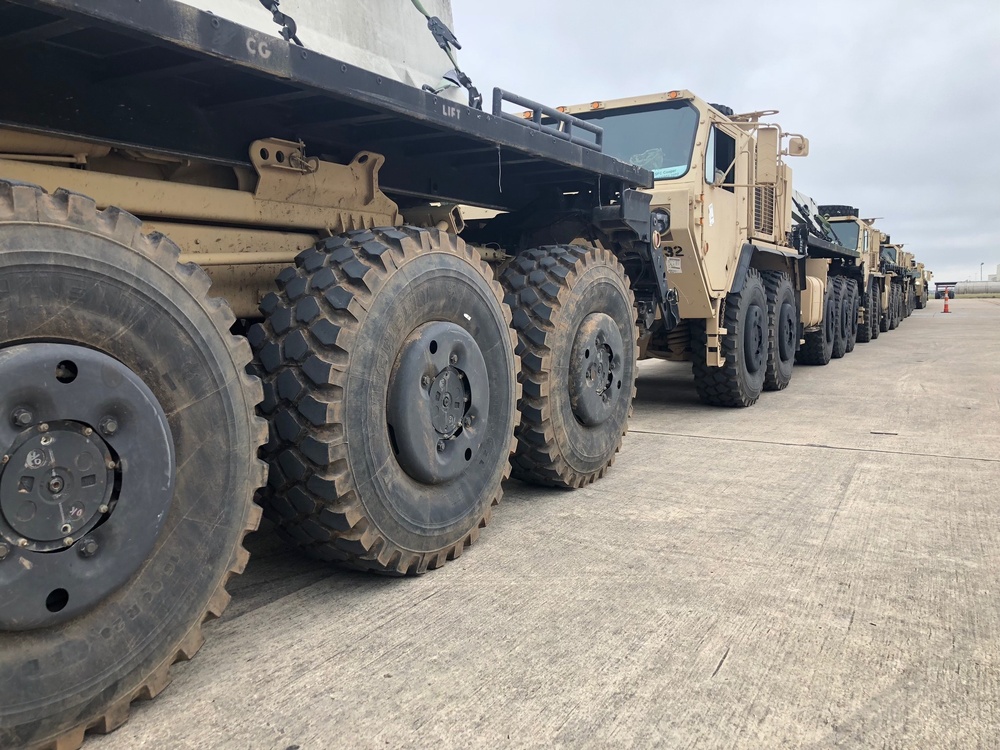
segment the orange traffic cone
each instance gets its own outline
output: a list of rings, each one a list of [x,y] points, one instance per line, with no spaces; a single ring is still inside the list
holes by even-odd
[[[948,290],[945,290],[944,297],[944,306],[943,313],[950,313],[949,304],[949,297]]]

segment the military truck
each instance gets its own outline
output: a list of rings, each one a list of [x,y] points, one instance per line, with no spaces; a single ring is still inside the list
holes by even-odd
[[[667,234],[666,214],[649,212],[652,173],[602,150],[602,128],[496,88],[489,112],[468,75],[457,68],[446,5],[428,2],[425,19],[406,1],[314,3],[310,23],[327,22],[325,33],[281,12],[277,2],[225,2],[214,15],[171,0],[0,0],[0,91],[0,491],[0,747],[75,748],[89,731],[109,732],[126,720],[131,700],[155,697],[168,683],[171,663],[191,658],[202,644],[201,625],[227,605],[226,582],[248,562],[242,539],[259,521],[258,496],[280,533],[317,558],[396,575],[422,573],[464,553],[500,501],[513,447],[520,476],[546,484],[577,487],[603,475],[620,447],[634,393],[638,306],[641,329],[674,315],[656,243]],[[463,237],[457,202],[505,212]],[[339,58],[309,46],[345,34],[344,17],[357,20]],[[557,121],[557,129],[510,113],[525,106]],[[226,7],[256,21],[253,29],[226,19]],[[721,331],[712,326],[703,345],[716,348]],[[755,280],[757,315],[764,316],[760,279]]]
[[[889,319],[886,324],[889,330],[895,329],[912,311],[911,303],[913,296],[913,277],[909,264],[912,255],[902,249],[904,245],[893,243],[889,235],[884,235],[880,250],[882,268],[890,282],[890,298]]]
[[[822,205],[818,209],[835,235],[839,244],[859,252],[859,256],[854,272],[861,299],[857,324],[858,330],[857,341],[864,343],[877,339],[881,332],[889,331],[893,296],[891,290],[891,274],[885,271],[880,250],[887,236],[874,226],[876,220],[862,218],[858,209],[848,205]]]
[[[932,272],[926,269],[925,264],[921,262],[916,264],[917,275],[915,280],[916,300],[916,309],[922,309],[926,308],[930,293],[931,280],[933,276]]]
[[[840,247],[793,221],[791,173],[783,158],[808,155],[808,141],[764,120],[777,112],[764,111],[738,115],[726,106],[711,104],[684,89],[666,93],[562,107],[562,111],[604,128],[604,150],[653,172],[655,184],[650,192],[657,231],[653,238],[663,257],[662,276],[667,279],[669,295],[663,318],[648,306],[640,346],[640,356],[692,362],[696,389],[701,400],[708,404],[739,407],[754,405],[763,390],[781,390],[789,384],[795,361],[823,365],[846,351],[851,334],[850,315],[843,312],[854,307],[852,281],[837,272],[839,262],[858,257],[856,251]],[[646,285],[656,285],[658,277],[645,280]]]

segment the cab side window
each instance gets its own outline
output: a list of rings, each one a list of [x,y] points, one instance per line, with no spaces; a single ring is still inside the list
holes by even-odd
[[[716,185],[730,192],[735,192],[735,175],[736,139],[713,125],[710,134],[706,151],[705,166],[705,183]]]

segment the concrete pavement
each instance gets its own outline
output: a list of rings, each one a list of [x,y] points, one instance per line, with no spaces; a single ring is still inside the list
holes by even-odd
[[[390,580],[320,567],[288,551],[266,530],[251,538],[251,566],[231,587],[233,602],[222,620],[207,627],[208,642],[194,661],[174,666],[174,684],[153,703],[135,705],[128,725],[87,745],[95,750],[155,748],[600,747],[766,748],[770,747],[996,748],[1000,712],[1000,300],[957,300],[945,316],[937,300],[892,331],[824,368],[797,367],[788,391],[765,394],[754,408],[736,411],[698,405],[687,364],[643,362],[633,425],[615,468],[599,484],[574,492],[542,490],[511,482],[491,525],[461,559],[419,579]]]

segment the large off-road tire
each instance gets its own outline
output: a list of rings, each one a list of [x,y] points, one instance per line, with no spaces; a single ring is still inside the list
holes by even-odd
[[[890,295],[889,317],[888,326],[888,330],[895,330],[899,325],[901,318],[901,293],[899,285],[894,283],[891,288]]]
[[[388,574],[419,574],[457,557],[476,539],[502,495],[502,480],[508,476],[517,410],[515,337],[501,291],[488,265],[457,236],[435,230],[402,227],[354,231],[326,240],[301,254],[277,279],[279,289],[260,305],[267,319],[249,332],[264,379],[264,411],[272,434],[265,452],[270,466],[264,509],[284,536],[313,557]]]
[[[844,306],[848,313],[848,318],[847,322],[848,326],[845,350],[847,354],[854,350],[858,340],[859,330],[859,325],[858,321],[860,309],[860,299],[857,282],[852,279],[845,278],[845,293]]]
[[[870,296],[869,298],[871,314],[872,335],[871,340],[877,340],[883,330],[882,325],[881,298],[881,288],[876,280],[872,279],[870,283]]]
[[[792,377],[799,332],[799,320],[794,290],[789,276],[786,272],[766,271],[761,274],[766,289],[768,325],[768,350],[764,389],[771,391],[781,390],[787,387]]]
[[[917,295],[915,301],[916,309],[925,309],[927,305],[927,295],[926,290],[923,295]]]
[[[750,268],[742,291],[727,296],[723,325],[728,332],[720,338],[725,364],[721,367],[709,366],[706,362],[707,339],[703,325],[693,327],[693,371],[696,389],[702,402],[711,405],[734,407],[749,407],[757,401],[763,389],[766,374],[768,350],[768,317],[766,291],[759,272]]]
[[[838,322],[837,312],[838,308],[833,280],[829,278],[824,298],[823,319],[817,331],[807,332],[804,337],[805,341],[797,353],[796,362],[801,364],[822,366],[828,364],[832,358]]]
[[[906,302],[904,316],[907,318],[911,316],[916,306],[916,296],[915,291],[912,287],[908,287],[906,294]]]
[[[127,721],[131,700],[153,698],[168,684],[170,665],[193,656],[202,643],[201,623],[220,615],[229,600],[225,582],[247,564],[243,535],[256,527],[261,513],[251,499],[264,480],[264,465],[256,458],[267,428],[254,412],[261,395],[260,384],[246,373],[251,351],[245,340],[229,334],[234,319],[224,302],[208,297],[210,280],[199,267],[178,263],[178,247],[159,234],[144,235],[138,219],[113,207],[99,212],[91,199],[60,190],[50,195],[33,186],[0,182],[0,448],[5,457],[0,475],[0,748],[76,748],[88,730],[105,733]]]
[[[623,267],[611,252],[599,248],[570,245],[541,247],[522,253],[506,268],[501,278],[518,336],[518,353],[521,359],[520,379],[523,390],[519,406],[522,421],[517,429],[517,447],[513,462],[513,476],[542,486],[581,487],[601,478],[612,464],[625,435],[635,393],[637,338],[633,295]]]
[[[832,358],[837,359],[841,358],[847,353],[847,343],[850,333],[850,311],[847,304],[847,279],[839,276],[831,279],[830,284],[832,285],[836,308],[836,323]]]
[[[864,306],[864,320],[857,325],[857,341],[861,343],[868,343],[878,336],[877,305],[877,287],[873,280],[869,280],[868,286],[862,302]]]

